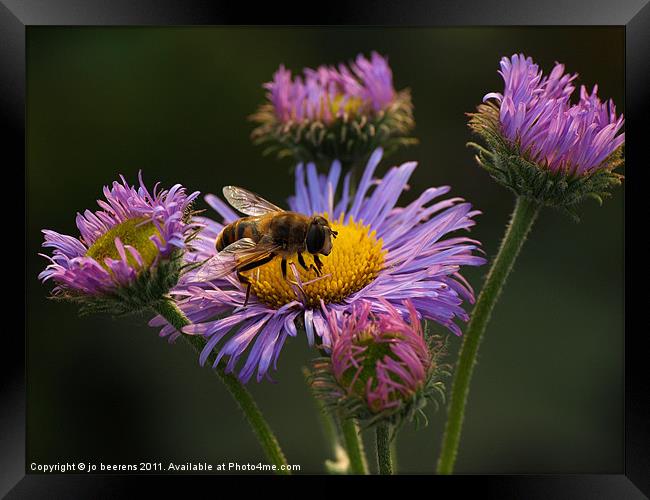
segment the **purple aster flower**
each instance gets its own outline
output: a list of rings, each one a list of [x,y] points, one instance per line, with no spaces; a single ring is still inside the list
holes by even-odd
[[[478,212],[460,198],[439,199],[451,189],[446,186],[428,189],[406,207],[396,207],[397,202],[416,166],[415,161],[391,168],[381,180],[373,176],[383,154],[380,148],[371,155],[355,194],[350,193],[350,172],[345,176],[340,186],[341,164],[335,161],[327,175],[318,174],[314,164],[298,165],[296,171],[296,194],[289,199],[289,209],[304,214],[323,214],[338,234],[329,257],[322,256],[322,277],[291,264],[288,279],[282,277],[279,261],[275,260],[246,273],[251,282],[251,298],[244,308],[246,292],[234,273],[206,284],[196,278],[200,270],[187,273],[173,292],[181,309],[194,324],[182,329],[185,333],[205,336],[207,343],[199,359],[202,365],[213,350],[219,349],[214,364],[227,357],[226,371],[233,372],[240,359],[245,358],[244,364],[238,370],[240,379],[247,382],[256,371],[258,382],[274,367],[286,338],[297,336],[299,327],[303,327],[309,344],[331,345],[331,333],[327,317],[348,315],[354,304],[369,304],[373,314],[385,311],[387,302],[405,315],[411,314],[402,301],[409,299],[421,319],[431,319],[460,336],[461,331],[455,320],[469,319],[462,306],[464,301],[473,302],[473,291],[459,272],[462,265],[482,265],[485,259],[474,254],[481,243],[463,236],[445,237],[450,233],[472,227]],[[215,255],[215,239],[225,225],[237,219],[238,215],[213,194],[205,199],[222,217],[222,222],[200,219],[205,228],[196,238],[194,259],[198,261]],[[152,326],[162,326],[161,335],[173,339],[180,334],[158,316],[151,322]],[[313,262],[309,254],[303,254],[308,268]],[[335,201],[334,195],[340,187],[342,197]]]
[[[371,304],[367,302],[355,304],[348,315],[341,317],[331,313],[327,317],[332,339],[331,356],[316,359],[313,363],[312,387],[328,406],[343,410],[348,417],[367,419],[372,423],[389,418],[395,422],[400,421],[405,417],[409,420],[424,408],[427,398],[431,399],[435,393],[444,395],[444,386],[440,378],[445,372],[439,361],[444,352],[444,344],[436,337],[425,338],[418,313],[410,301],[405,301],[403,305],[408,312],[406,321],[401,310],[381,299],[384,309],[381,313],[373,314]]]
[[[121,176],[121,183],[115,181],[112,186],[103,188],[104,200],[97,200],[100,210],[93,212],[89,210],[77,214],[76,223],[80,237],[63,235],[51,230],[43,230],[45,237],[43,247],[54,249],[52,256],[42,255],[51,262],[38,276],[44,282],[51,280],[56,284],[53,290],[53,296],[73,300],[82,304],[84,311],[105,311],[117,314],[134,311],[146,306],[153,300],[158,300],[176,284],[181,267],[183,251],[188,248],[188,241],[200,227],[198,223],[189,220],[190,205],[199,193],[187,195],[184,188],[177,184],[169,190],[161,190],[157,183],[151,193],[145,186],[140,172],[138,188],[132,186]]]
[[[525,195],[545,204],[565,207],[577,203],[587,196],[601,198],[607,195],[608,186],[619,184],[621,176],[611,171],[622,164],[622,148],[625,138],[621,132],[624,122],[623,116],[617,116],[614,101],[601,102],[595,85],[590,95],[582,85],[578,103],[570,102],[575,89],[573,83],[578,74],[565,74],[564,65],[557,63],[549,75],[545,76],[531,58],[516,54],[509,58],[502,57],[500,74],[506,84],[503,93],[488,93],[475,114],[471,114],[470,127],[485,139],[488,145],[487,149],[475,145],[479,151],[478,161],[497,180],[518,194]]]
[[[340,63],[337,67],[323,65],[315,69],[305,68],[302,75],[295,76],[281,64],[272,81],[264,84],[268,100],[251,119],[258,124],[252,136],[255,143],[268,145],[267,152],[278,152],[279,156],[292,156],[295,161],[321,161],[329,165],[335,157],[345,164],[364,160],[378,145],[390,150],[415,142],[407,136],[413,127],[412,108],[409,90],[398,92],[394,89],[392,72],[386,59],[373,51],[369,60],[360,54],[349,66]]]
[[[285,123],[307,121],[321,121],[328,124],[339,118],[359,112],[379,112],[389,107],[397,96],[393,86],[392,73],[386,59],[373,52],[370,61],[361,55],[348,67],[340,63],[339,69],[329,66],[321,66],[315,70],[308,68],[304,68],[304,80],[299,76],[293,80],[291,74],[282,64],[271,82],[265,84],[264,88],[268,90],[268,98],[278,119]]]

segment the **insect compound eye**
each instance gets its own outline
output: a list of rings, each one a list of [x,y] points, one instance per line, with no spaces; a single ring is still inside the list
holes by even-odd
[[[312,222],[309,227],[306,239],[306,244],[308,252],[312,254],[316,254],[320,252],[323,248],[325,241],[325,229],[321,226],[314,222]]]

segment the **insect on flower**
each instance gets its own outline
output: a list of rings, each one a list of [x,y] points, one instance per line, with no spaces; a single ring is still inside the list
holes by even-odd
[[[246,306],[250,295],[251,283],[250,278],[243,273],[257,268],[268,263],[277,257],[281,256],[281,269],[283,278],[287,278],[287,260],[296,255],[299,264],[306,270],[312,269],[320,277],[323,264],[318,255],[329,255],[332,249],[332,240],[338,233],[331,228],[327,219],[319,215],[309,216],[296,212],[286,211],[245,189],[233,186],[224,186],[223,191],[224,197],[235,209],[248,216],[238,219],[224,227],[216,239],[215,246],[218,253],[206,262],[198,274],[199,280],[208,281],[222,277],[235,271],[240,282],[247,285],[245,304]],[[312,254],[314,264],[307,265],[303,256],[304,251]]]
[[[462,274],[465,267],[482,265],[486,260],[478,254],[481,243],[458,233],[472,228],[479,212],[461,198],[441,198],[452,189],[446,186],[428,188],[409,204],[399,206],[398,201],[417,165],[412,161],[390,168],[383,177],[374,176],[384,151],[377,149],[368,161],[355,192],[351,192],[351,171],[342,176],[342,163],[334,162],[327,174],[319,174],[314,163],[296,166],[295,195],[288,199],[289,211],[323,217],[337,236],[327,257],[318,254],[323,265],[321,277],[312,268],[306,270],[296,263],[288,266],[288,279],[284,278],[276,262],[270,262],[244,274],[251,277],[250,299],[245,310],[246,288],[231,271],[219,278],[206,280],[206,263],[217,254],[225,261],[229,255],[216,251],[215,241],[228,225],[241,218],[221,197],[206,195],[206,201],[216,212],[220,221],[204,217],[197,218],[204,228],[193,243],[196,251],[184,257],[191,265],[203,263],[187,273],[171,293],[192,324],[179,330],[159,315],[150,321],[150,326],[161,327],[160,335],[174,342],[181,334],[200,335],[208,340],[198,360],[203,366],[214,351],[213,368],[225,359],[225,372],[236,374],[243,383],[255,376],[258,382],[270,376],[288,339],[299,336],[298,328],[304,327],[304,337],[310,345],[331,345],[332,332],[326,317],[333,312],[339,319],[351,314],[355,303],[370,303],[373,314],[385,312],[383,298],[407,317],[404,300],[410,300],[421,319],[431,320],[460,336],[462,330],[455,320],[468,321],[462,305],[473,301],[473,290]],[[314,256],[307,251],[302,254],[309,268]]]

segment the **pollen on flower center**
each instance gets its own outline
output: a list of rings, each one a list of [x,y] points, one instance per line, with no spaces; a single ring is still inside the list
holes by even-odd
[[[115,245],[115,238],[119,238],[123,245],[129,245],[135,248],[139,253],[142,258],[145,267],[151,266],[158,254],[158,249],[155,244],[150,238],[155,235],[161,238],[160,233],[154,223],[144,217],[127,220],[113,227],[94,242],[86,252],[86,256],[90,257],[106,268],[104,261],[107,257],[117,260],[121,258]],[[135,259],[127,251],[127,259],[129,264],[133,266],[137,265]]]
[[[351,115],[355,115],[364,104],[363,100],[357,97],[350,97],[346,99],[346,95],[338,94],[331,100],[330,104],[330,108],[331,112],[334,116],[338,116],[339,112],[342,111],[346,114]]]
[[[342,214],[338,220],[330,223],[332,229],[338,233],[329,256],[319,256],[323,265],[320,279],[313,269],[305,270],[299,265],[296,255],[289,261],[294,263],[300,277],[302,292],[295,282],[294,272],[289,267],[286,280],[282,275],[279,257],[247,274],[251,281],[251,291],[261,301],[276,308],[295,300],[300,300],[308,307],[319,307],[321,299],[326,303],[341,303],[346,297],[370,284],[377,276],[383,266],[385,252],[382,245],[382,240],[376,238],[375,231],[350,217],[346,223]],[[303,255],[308,268],[313,262],[313,257],[306,251]]]

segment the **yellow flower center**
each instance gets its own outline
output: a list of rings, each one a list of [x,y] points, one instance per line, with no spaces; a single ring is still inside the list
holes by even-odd
[[[362,99],[353,97],[345,100],[343,95],[339,94],[330,102],[330,111],[335,117],[342,109],[345,114],[352,115],[358,114],[357,113],[364,103]]]
[[[118,236],[124,246],[129,245],[135,248],[141,256],[145,267],[149,267],[153,262],[158,254],[158,249],[154,243],[150,240],[151,236],[156,235],[160,238],[161,236],[156,226],[151,221],[147,222],[147,218],[142,217],[127,220],[115,226],[98,238],[88,250],[85,255],[92,258],[105,268],[104,259],[108,257],[117,260],[121,259],[119,254],[115,245],[115,238]],[[137,263],[130,252],[126,251],[127,259],[128,263],[132,266],[137,266]]]
[[[333,230],[338,232],[338,236],[333,241],[332,250],[329,256],[318,255],[323,264],[320,278],[313,269],[305,270],[300,266],[296,255],[287,260],[294,263],[302,284],[302,292],[296,293],[295,277],[292,268],[288,266],[286,280],[282,275],[279,257],[266,264],[244,274],[251,280],[251,293],[255,294],[259,300],[274,308],[278,308],[294,300],[301,300],[307,307],[319,307],[321,299],[326,303],[342,302],[346,297],[370,284],[377,276],[383,266],[385,253],[382,246],[382,240],[376,238],[376,233],[360,221],[356,223],[350,215],[346,224],[342,214],[337,221],[329,223]],[[306,252],[302,254],[308,269],[314,260],[310,253]]]

